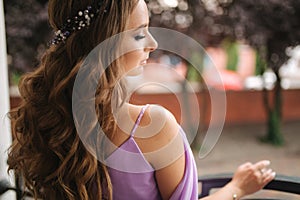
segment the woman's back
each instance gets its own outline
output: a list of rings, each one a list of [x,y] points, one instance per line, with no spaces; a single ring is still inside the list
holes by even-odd
[[[172,166],[177,168],[176,174],[171,174],[165,178],[170,179],[175,178],[175,184],[170,192],[168,198],[175,199],[196,199],[197,195],[197,177],[196,168],[183,131],[177,124],[174,126],[177,133],[172,136],[167,145],[173,146],[178,149],[182,149],[182,151],[173,151],[175,155],[171,156],[172,152],[168,151],[168,158],[174,158],[165,163],[166,157],[165,146],[161,147],[162,144],[155,146],[159,148],[154,151],[146,152],[148,148],[143,144],[153,144],[151,150],[155,144],[146,140],[155,140],[155,137],[159,137],[160,140],[166,140],[171,133],[166,134],[164,129],[171,131],[170,127],[166,128],[170,123],[174,123],[174,119],[172,115],[162,108],[157,106],[152,106],[146,105],[141,108],[134,106],[129,106],[129,115],[136,116],[136,111],[140,110],[129,136],[106,160],[113,188],[113,195],[114,199],[152,199],[154,200],[161,199],[160,190],[165,188],[159,186],[157,179],[162,178],[155,175],[160,174],[154,171],[166,169],[178,160],[181,164]],[[115,138],[121,138],[117,134],[125,134],[121,131],[117,133]],[[120,117],[126,121],[132,117]],[[181,147],[183,143],[185,147],[185,151]],[[138,137],[134,134],[138,134],[143,131]],[[123,129],[129,129],[122,125]],[[159,130],[156,134],[154,130]]]

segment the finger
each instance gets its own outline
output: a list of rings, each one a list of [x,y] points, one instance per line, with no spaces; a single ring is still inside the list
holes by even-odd
[[[265,172],[261,174],[262,181],[264,182],[266,178],[267,180],[268,176],[269,178],[272,173],[274,171],[271,169],[267,169],[264,171]]]
[[[264,181],[265,180],[270,178],[274,178],[275,176],[274,177],[275,173],[272,169],[267,169],[269,170],[266,170],[262,177]]]
[[[251,162],[247,162],[242,164],[238,167],[241,168],[248,168],[252,166],[253,164]]]
[[[272,169],[265,169],[261,171],[264,171],[264,177],[265,177],[271,174],[273,171]]]
[[[270,169],[264,174],[263,181],[264,186],[265,185],[274,179],[276,175],[276,171],[275,173],[274,171]]]
[[[259,170],[262,170],[270,165],[271,162],[268,160],[263,160],[261,161],[260,161],[254,164],[254,167]]]

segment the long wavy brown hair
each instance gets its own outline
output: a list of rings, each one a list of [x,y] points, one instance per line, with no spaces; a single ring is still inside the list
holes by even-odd
[[[90,52],[100,43],[106,39],[125,30],[128,19],[138,0],[102,0],[107,11],[99,14],[89,27],[73,33],[66,41],[50,47],[45,53],[41,60],[40,66],[33,72],[23,76],[19,84],[19,88],[22,100],[21,105],[9,113],[13,124],[12,128],[14,140],[9,152],[8,164],[10,170],[14,170],[17,176],[23,177],[26,189],[30,190],[35,198],[50,199],[112,199],[112,187],[106,166],[97,160],[85,147],[77,134],[72,113],[72,93],[75,79],[81,64]],[[111,108],[111,100],[114,86],[122,75],[122,67],[118,66],[118,62],[114,62],[105,72],[100,79],[96,94],[96,108],[99,122],[105,133],[112,134],[116,127]],[[56,30],[63,25],[70,16],[75,16],[79,10],[84,10],[93,0],[80,1],[76,0],[50,0],[48,12],[50,25]]]

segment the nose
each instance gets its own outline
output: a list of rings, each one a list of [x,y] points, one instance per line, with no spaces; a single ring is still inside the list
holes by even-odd
[[[147,38],[148,38],[146,50],[150,52],[151,52],[157,49],[158,45],[158,44],[157,42],[151,34],[152,33],[149,33]]]

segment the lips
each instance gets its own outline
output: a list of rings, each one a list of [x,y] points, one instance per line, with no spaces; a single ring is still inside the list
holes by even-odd
[[[145,60],[141,62],[141,65],[146,65],[147,64],[147,60]]]
[[[141,65],[146,65],[147,63],[148,58],[144,60],[141,62]]]

